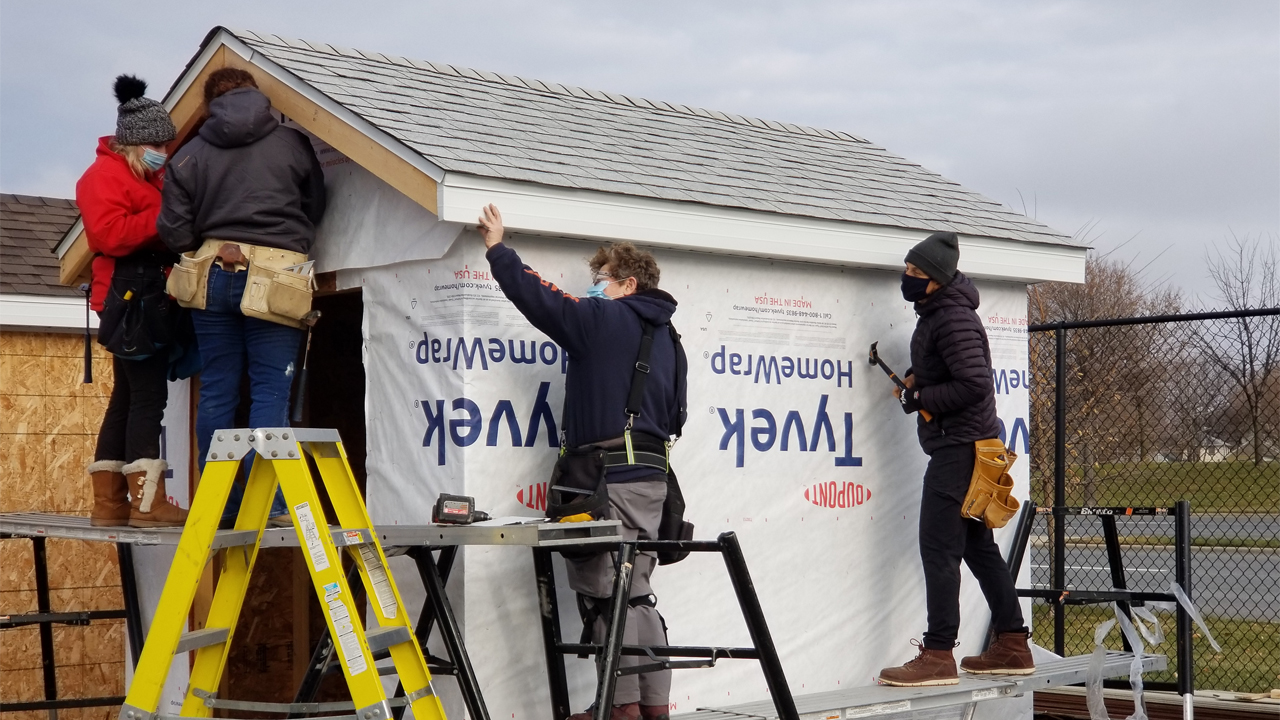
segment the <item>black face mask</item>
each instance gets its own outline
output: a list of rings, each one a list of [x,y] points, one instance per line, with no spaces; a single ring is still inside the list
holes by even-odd
[[[928,286],[931,281],[929,278],[919,278],[908,275],[904,272],[902,276],[901,285],[902,296],[909,302],[917,302],[926,298],[928,294]]]

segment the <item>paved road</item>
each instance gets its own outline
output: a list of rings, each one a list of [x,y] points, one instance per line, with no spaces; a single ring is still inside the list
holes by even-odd
[[[1193,538],[1280,539],[1280,514],[1196,514],[1192,511],[1191,526]],[[1174,517],[1129,517],[1117,516],[1117,530],[1122,535],[1138,535],[1174,537]],[[1067,522],[1067,533],[1071,536],[1086,536],[1099,537],[1103,533],[1098,517],[1070,516]],[[1036,526],[1042,529],[1044,525],[1042,519]]]
[[[1280,550],[1192,547],[1192,597],[1202,614],[1243,619],[1280,622]],[[1128,547],[1122,550],[1129,589],[1165,593],[1174,577],[1174,552],[1172,548]],[[1072,544],[1067,546],[1067,583],[1069,588],[1101,590],[1111,589],[1110,573],[1105,548],[1099,545]],[[1050,545],[1034,542],[1030,554],[1033,587],[1048,587]]]

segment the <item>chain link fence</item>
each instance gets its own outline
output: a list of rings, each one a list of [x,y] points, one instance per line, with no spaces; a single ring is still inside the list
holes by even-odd
[[[1181,498],[1191,502],[1191,594],[1223,651],[1216,654],[1197,628],[1193,642],[1195,688],[1260,693],[1280,686],[1280,308],[1251,311],[1040,325],[1030,327],[1031,500],[1040,506],[1053,506],[1059,481],[1065,506],[1170,507]],[[1116,520],[1129,589],[1166,593],[1174,576],[1173,517],[1120,517]],[[1098,517],[1065,517],[1065,589],[1108,590],[1115,589]],[[1113,614],[1108,605],[1066,606],[1063,646],[1068,656],[1092,652],[1094,628]],[[1052,588],[1053,518],[1038,518],[1028,547],[1034,588]],[[1170,656],[1170,669],[1147,679],[1161,684],[1174,682],[1173,606],[1153,607],[1170,639],[1153,650]],[[1033,613],[1039,643],[1049,647],[1054,629],[1052,603],[1036,600]],[[1058,378],[1064,378],[1065,422],[1057,426]],[[1055,473],[1055,449],[1060,442],[1064,452],[1061,470]]]

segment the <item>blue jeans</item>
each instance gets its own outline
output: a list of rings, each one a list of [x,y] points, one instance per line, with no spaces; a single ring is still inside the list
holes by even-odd
[[[288,426],[289,402],[296,359],[303,333],[298,329],[246,316],[241,313],[240,303],[246,284],[247,272],[231,273],[214,264],[209,278],[206,309],[191,312],[202,361],[201,382],[196,424],[200,470],[202,471],[215,430],[233,427],[240,398],[240,382],[243,371],[247,366],[250,385],[249,428]],[[223,518],[235,518],[243,495],[243,488],[234,484]],[[278,489],[269,515],[275,517],[289,513],[282,494]]]

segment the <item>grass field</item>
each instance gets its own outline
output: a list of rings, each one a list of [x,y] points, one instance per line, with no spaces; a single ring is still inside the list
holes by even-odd
[[[1100,464],[1095,468],[1096,486],[1093,504],[1105,506],[1168,506],[1181,499],[1190,501],[1193,513],[1280,513],[1280,462],[1266,462],[1259,466],[1247,461],[1227,461],[1218,463],[1150,462]],[[1084,505],[1083,468],[1070,465],[1067,470],[1067,505]],[[1052,497],[1040,497],[1044,492],[1040,472],[1032,481],[1033,500],[1038,504],[1051,504]]]
[[[1222,653],[1216,653],[1198,627],[1193,628],[1193,644],[1195,663],[1195,686],[1197,690],[1224,690],[1240,692],[1261,692],[1280,687],[1280,623],[1210,618],[1205,619],[1211,632],[1222,648]],[[1115,616],[1110,606],[1069,606],[1066,610],[1066,652],[1071,656],[1091,653],[1093,649],[1093,634],[1098,625]],[[1175,613],[1156,611],[1167,639],[1162,645],[1146,649],[1150,653],[1159,653],[1169,658],[1169,670],[1144,676],[1144,680],[1151,682],[1176,682],[1176,666]],[[1033,619],[1036,643],[1051,650],[1053,645],[1053,621],[1051,605],[1037,602],[1033,607]],[[1115,627],[1106,641],[1108,648],[1121,649],[1120,631]]]

